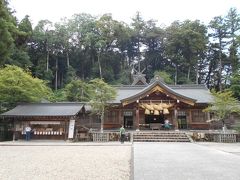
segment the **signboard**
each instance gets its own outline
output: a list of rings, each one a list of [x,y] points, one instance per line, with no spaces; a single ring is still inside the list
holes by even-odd
[[[71,139],[73,138],[74,134],[75,120],[70,120],[69,125],[68,138]]]

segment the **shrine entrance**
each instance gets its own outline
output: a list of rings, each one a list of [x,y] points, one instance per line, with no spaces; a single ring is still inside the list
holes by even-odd
[[[145,113],[145,122],[146,124],[157,123],[164,124],[164,114],[154,115],[155,114],[146,115]]]

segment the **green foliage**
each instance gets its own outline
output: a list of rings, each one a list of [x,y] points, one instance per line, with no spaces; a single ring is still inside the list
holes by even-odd
[[[116,98],[116,90],[112,87],[103,81],[103,80],[97,78],[92,80],[91,79],[89,86],[90,84],[90,103],[93,108],[93,109],[97,114],[101,114],[107,105]]]
[[[14,46],[14,39],[17,32],[16,23],[14,18],[11,14],[10,11],[7,6],[7,1],[3,0],[0,0],[0,65],[4,64],[4,63],[7,59],[11,55],[12,49]]]
[[[230,89],[233,93],[234,97],[238,98],[240,101],[240,74],[238,73],[236,73],[236,75],[235,73],[231,79],[231,84]]]
[[[231,113],[240,113],[240,106],[239,102],[235,97],[234,99],[233,94],[231,91],[217,92],[213,91],[212,93],[213,97],[213,101],[205,110],[206,112],[210,112],[215,114],[213,115],[217,118],[215,120],[224,122],[223,123],[223,126],[226,118],[228,118]]]
[[[146,21],[138,11],[132,19],[132,23],[128,24],[115,20],[111,14],[104,14],[99,17],[95,17],[89,14],[75,14],[70,19],[65,18],[54,24],[48,20],[40,20],[33,30],[29,16],[25,16],[18,24],[5,0],[0,0],[0,66],[6,64],[16,65],[25,69],[30,69],[34,76],[48,81],[50,87],[55,89],[64,87],[74,79],[79,78],[85,81],[95,78],[102,78],[107,82],[113,84],[131,84],[129,76],[134,70],[138,64],[141,72],[145,68],[146,79],[150,81],[155,71],[164,71],[172,77],[177,84],[194,83],[204,83],[210,88],[214,88],[220,90],[224,87],[229,87],[229,77],[237,73],[240,67],[239,58],[239,52],[240,36],[239,38],[240,21],[239,14],[235,8],[231,8],[226,16],[215,17],[208,25],[204,25],[198,20],[175,21],[169,26],[163,27],[158,25],[157,21],[151,19]],[[234,93],[238,91],[237,84],[232,84],[232,89]],[[170,79],[169,84],[173,83]]]
[[[167,84],[174,84],[174,82],[172,78],[171,79],[171,75],[164,71],[155,71],[154,73],[155,77],[157,75],[161,77],[162,79],[163,77],[164,82]]]
[[[15,65],[24,69],[27,69],[31,67],[32,65],[32,61],[31,63],[30,58],[28,54],[24,49],[20,48],[14,47],[12,53],[12,54],[8,60],[7,59],[6,63],[11,65]]]
[[[101,132],[103,129],[103,125],[105,108],[115,99],[117,94],[116,90],[112,87],[110,86],[101,79],[94,79],[90,81],[90,104],[92,108],[93,112],[100,116],[101,122]]]
[[[85,102],[89,101],[89,96],[90,98],[89,91],[89,85],[86,83],[80,80],[74,80],[69,83],[69,85],[68,83],[64,89],[66,98],[68,101],[79,102]]]
[[[65,83],[67,84],[74,80],[76,78],[76,74],[75,69],[71,66],[69,66],[67,70]]]
[[[167,36],[166,49],[167,55],[174,68],[178,71],[182,72],[183,76],[180,76],[177,71],[176,74],[180,77],[177,77],[177,82],[180,78],[185,80],[184,76],[186,77],[188,82],[194,81],[198,83],[197,75],[200,70],[198,66],[199,61],[204,58],[203,54],[204,54],[208,40],[206,33],[207,33],[207,29],[205,25],[201,24],[198,20],[194,21],[187,20],[183,22],[174,22],[171,26],[167,28]]]
[[[27,72],[20,68],[16,66],[12,66],[8,65],[4,68],[0,69],[0,103],[4,105],[5,107],[9,108],[14,107],[17,103],[26,102],[38,102],[42,100],[43,99],[48,99],[48,98],[51,94],[51,90],[45,85],[44,81],[41,80],[37,78],[32,77],[30,72]]]
[[[53,92],[51,98],[50,96],[50,101],[53,102],[63,102],[67,100],[66,97],[66,95],[64,89],[60,89],[62,90],[58,90]]]

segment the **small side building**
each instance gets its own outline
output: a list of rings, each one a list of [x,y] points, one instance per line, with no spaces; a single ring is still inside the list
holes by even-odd
[[[13,125],[12,132],[13,130],[13,139],[23,139],[25,136],[25,132],[24,130],[26,126],[30,126],[32,130],[32,139],[48,139],[65,140],[74,138],[74,128],[79,124],[80,118],[85,111],[84,103],[35,103],[29,104],[21,104],[17,106],[13,109],[5,113],[1,114],[3,121],[7,121]]]

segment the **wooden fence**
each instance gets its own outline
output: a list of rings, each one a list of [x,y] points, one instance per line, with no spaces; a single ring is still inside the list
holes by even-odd
[[[120,137],[120,136],[119,132],[102,132],[104,133],[97,132],[93,132],[95,133],[91,133],[90,136],[93,142],[102,142],[115,141],[119,141]],[[126,133],[125,140],[126,141],[130,141],[131,139],[131,135],[130,133]]]
[[[92,140],[95,142],[105,142],[109,141],[109,133],[92,133]]]
[[[229,143],[236,143],[236,134],[214,134],[213,137],[214,142]]]
[[[191,135],[189,134],[194,141],[203,141],[212,142],[229,143],[233,143],[240,142],[240,134],[235,132],[208,132],[200,131],[196,132],[196,131],[191,134]]]

